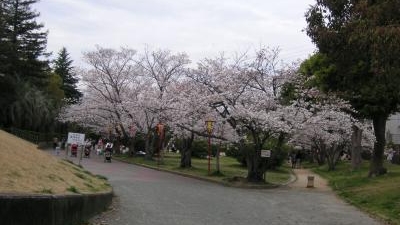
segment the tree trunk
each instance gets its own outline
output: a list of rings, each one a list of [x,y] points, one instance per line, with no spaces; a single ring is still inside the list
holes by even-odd
[[[326,156],[326,148],[325,144],[320,144],[319,146],[315,145],[315,157],[319,166],[323,165],[325,164]]]
[[[385,132],[387,116],[383,115],[379,115],[373,118],[373,123],[376,140],[375,145],[374,143],[374,148],[370,165],[369,177],[374,176],[378,176],[386,173],[387,169],[383,167],[384,154],[385,140]]]
[[[362,138],[362,130],[356,126],[353,126],[352,129],[353,130],[351,140],[351,160],[352,170],[356,170],[360,168],[362,160],[361,157],[361,152],[362,148],[361,144]]]
[[[327,149],[326,154],[326,159],[328,163],[328,170],[331,171],[335,170],[336,168],[337,163],[340,157],[340,153],[343,149],[344,148],[340,145],[334,144],[326,148]]]
[[[310,150],[310,154],[308,159],[309,161],[309,163],[313,164],[316,157],[315,155],[317,154],[315,153],[316,151],[315,147],[311,146]]]
[[[192,152],[190,148],[184,148],[186,149],[182,149],[181,153],[181,157],[180,166],[182,168],[191,168],[191,154]]]
[[[265,169],[262,162],[263,161],[261,157],[261,148],[258,144],[254,144],[254,149],[246,149],[246,156],[248,173],[247,177],[247,181],[250,182],[258,183],[265,182],[264,178],[263,174],[264,176]]]
[[[151,131],[148,131],[147,135],[146,133],[145,144],[145,149],[146,153],[145,158],[147,160],[152,160],[153,158],[153,150],[155,135],[151,135]]]
[[[129,152],[129,156],[133,157],[135,153],[135,140],[134,142],[135,138],[133,137],[131,138],[130,138],[128,142]]]
[[[256,151],[254,155],[249,157],[248,156],[247,163],[248,171],[247,180],[248,182],[252,182],[256,183],[265,182],[264,177],[264,168],[262,165],[260,156],[257,157],[258,154],[256,153],[260,153],[260,151]]]
[[[194,138],[194,133],[192,133],[190,137],[191,138],[183,138],[183,140],[180,155],[181,153],[181,158],[180,167],[183,168],[191,168],[191,159],[192,149],[191,149]]]

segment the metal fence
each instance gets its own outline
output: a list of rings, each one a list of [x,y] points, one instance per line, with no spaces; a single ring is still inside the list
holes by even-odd
[[[43,133],[25,130],[23,130],[16,128],[8,128],[4,130],[25,140],[29,141],[33,143],[38,144],[41,142],[52,142],[53,138],[56,137],[60,140],[64,137],[66,136],[58,133],[51,132],[47,133]]]

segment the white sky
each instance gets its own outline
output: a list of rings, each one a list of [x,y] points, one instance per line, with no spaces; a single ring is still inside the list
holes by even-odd
[[[129,47],[142,52],[146,45],[155,48],[169,49],[175,52],[187,52],[192,62],[196,62],[205,57],[214,57],[224,50],[227,54],[239,51],[253,50],[261,46],[279,47],[281,51],[280,58],[286,62],[307,58],[316,49],[306,34],[302,31],[306,26],[304,15],[306,11],[317,0],[171,0],[41,0],[33,6],[41,14],[37,21],[42,22],[49,31],[47,48],[55,57],[60,49],[65,46],[73,59],[75,66],[82,66],[82,52],[94,50],[96,45],[114,48]]]

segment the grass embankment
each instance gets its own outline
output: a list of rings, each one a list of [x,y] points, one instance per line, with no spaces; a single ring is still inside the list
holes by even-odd
[[[328,172],[326,166],[315,168],[313,170],[328,180],[330,185],[339,195],[352,204],[371,214],[392,224],[400,224],[400,166],[392,164],[385,164],[385,166],[388,170],[388,173],[382,176],[370,178],[367,178],[369,166],[369,162],[363,162],[362,168],[356,171],[352,171],[349,163],[340,163],[335,171]]]
[[[180,155],[175,153],[166,153],[162,163],[158,163],[157,157],[155,160],[146,160],[142,157],[128,157],[125,155],[114,156],[117,158],[124,161],[140,165],[143,165],[154,168],[160,168],[160,169],[188,175],[219,182],[226,184],[230,184],[230,180],[235,177],[247,177],[247,169],[241,166],[236,159],[229,157],[220,157],[220,174],[216,174],[216,160],[214,157],[211,161],[211,176],[208,175],[208,160],[206,159],[192,158],[192,168],[180,168]],[[277,184],[281,184],[287,182],[290,177],[290,170],[286,167],[282,167],[274,171],[267,171],[266,176],[266,185]]]
[[[0,130],[0,193],[35,194],[57,194],[80,193],[98,193],[112,190],[106,180],[99,176],[94,176],[87,171],[67,161],[60,160],[38,149],[36,145],[26,141]]]

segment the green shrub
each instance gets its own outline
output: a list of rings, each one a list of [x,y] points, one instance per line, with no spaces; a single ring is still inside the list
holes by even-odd
[[[398,152],[394,154],[391,162],[394,164],[400,165],[400,152],[399,154]]]
[[[192,144],[192,155],[193,157],[202,158],[206,158],[206,157],[208,154],[208,143],[206,141],[202,140],[194,140]]]
[[[287,159],[288,150],[283,147],[281,148],[283,149],[276,149],[272,150],[271,154],[271,158],[268,161],[267,165],[267,169],[275,169],[278,167],[282,166],[283,162]]]
[[[225,152],[226,156],[233,157],[233,158],[237,158],[242,154],[239,149],[239,148],[235,146],[233,147],[228,148]]]
[[[145,151],[145,134],[143,134],[139,132],[137,132],[137,134],[135,136],[134,143],[134,147],[135,151]]]
[[[289,146],[284,145],[279,149],[277,149],[274,145],[273,139],[272,141],[266,144],[263,149],[272,149],[271,152],[271,156],[270,158],[266,158],[264,159],[266,164],[266,169],[275,169],[283,164],[287,157],[288,152],[290,148]],[[243,166],[247,166],[246,156],[246,152],[250,153],[250,154],[255,151],[254,147],[252,143],[245,143],[243,147],[243,149],[241,149],[237,146],[228,149],[226,153],[229,156],[235,157],[239,163]]]
[[[253,145],[249,143],[246,143],[242,149],[237,146],[236,148],[238,149],[236,157],[235,157],[237,160],[241,165],[241,166],[245,167],[247,166],[246,155],[245,153],[249,151],[254,151]]]
[[[361,158],[364,160],[371,160],[372,155],[371,151],[367,150],[362,150],[361,154]]]

